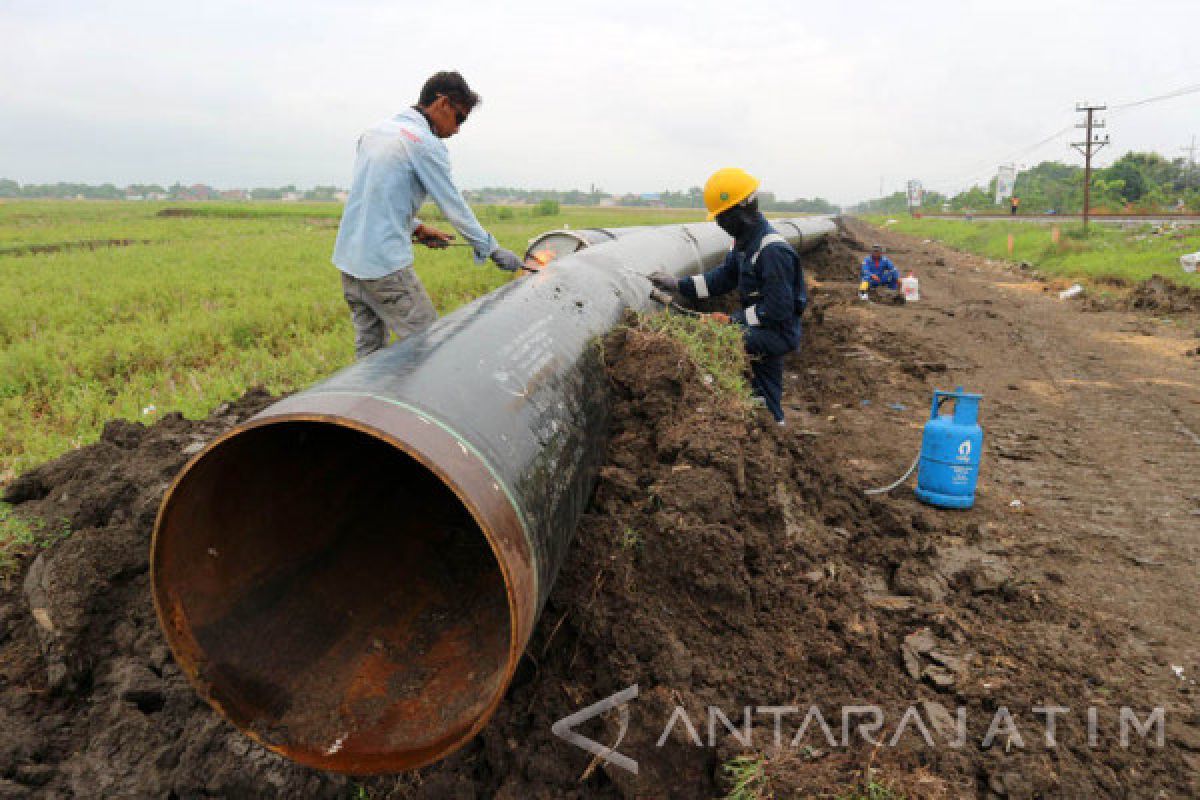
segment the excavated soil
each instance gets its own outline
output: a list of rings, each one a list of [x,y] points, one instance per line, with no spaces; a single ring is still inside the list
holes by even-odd
[[[1159,275],[1155,275],[1138,284],[1117,308],[1154,311],[1163,311],[1171,313],[1186,312],[1200,312],[1200,290],[1180,285],[1170,281]]]
[[[69,525],[70,536],[19,558],[19,571],[0,589],[0,797],[40,796],[483,798],[706,798],[723,796],[733,787],[721,766],[740,754],[761,758],[762,774],[743,797],[836,797],[873,779],[908,797],[1194,797],[1200,744],[1193,689],[1148,677],[1158,665],[1124,619],[1095,612],[1074,584],[1080,554],[1067,548],[1024,551],[1020,539],[1055,522],[1035,517],[1035,488],[1026,482],[1028,509],[1010,507],[1006,490],[985,476],[975,511],[941,512],[918,505],[907,490],[872,500],[860,491],[898,475],[913,452],[928,391],[976,370],[979,353],[950,338],[926,335],[938,293],[922,275],[927,307],[864,307],[850,293],[816,292],[803,352],[789,360],[786,429],[722,403],[675,342],[638,328],[620,329],[605,345],[614,408],[606,466],[513,685],[489,726],[460,752],[415,774],[355,781],[299,768],[251,743],[198,700],[166,652],[150,602],[146,559],[154,513],[168,481],[200,445],[272,401],[256,392],[198,422],[171,415],[151,426],[111,422],[100,441],[23,475],[5,490],[20,514]],[[639,762],[638,775],[602,762],[551,733],[553,722],[635,684],[639,687],[617,750]],[[806,263],[811,277],[852,282],[869,230],[853,227]],[[989,419],[985,471],[1045,457],[1002,412]],[[1166,705],[1165,741],[1116,742],[1121,706],[1146,714]],[[716,707],[737,726],[746,707],[790,707],[777,749],[770,712],[754,712],[749,744],[737,740],[708,710]],[[878,706],[885,720],[876,746],[854,732],[842,742],[843,710],[852,706]],[[620,715],[611,712],[578,728],[606,745],[619,739]],[[792,747],[793,735],[813,705],[831,729],[831,743],[814,722]],[[1046,747],[1043,706],[1059,706],[1056,748]],[[981,744],[1003,707],[1016,724]],[[919,719],[934,745],[925,743],[910,715],[907,732],[891,741],[907,712]],[[696,729],[698,744],[680,721],[663,737],[669,719],[682,712]],[[1098,735],[1090,744],[1084,709],[1097,708]],[[959,713],[965,714],[966,742],[952,747]],[[1095,596],[1112,592],[1094,581]]]
[[[123,421],[109,422],[97,444],[71,452],[23,475],[7,487],[4,498],[25,515],[47,521],[51,529],[69,525],[71,536],[22,561],[20,575],[5,580],[0,601],[0,797],[181,797],[339,796],[349,784],[346,780],[301,769],[253,744],[202,703],[172,661],[156,621],[149,590],[148,555],[154,517],[165,488],[187,459],[205,442],[269,404],[274,398],[254,391],[235,403],[222,406],[207,421],[190,421],[171,413],[150,427]]]
[[[1137,283],[1130,288],[1124,281],[1109,281],[1116,288],[1115,292],[1105,292],[1098,295],[1086,295],[1081,298],[1080,307],[1087,311],[1141,311],[1163,314],[1183,314],[1200,312],[1200,290],[1176,283],[1160,275],[1153,276]]]

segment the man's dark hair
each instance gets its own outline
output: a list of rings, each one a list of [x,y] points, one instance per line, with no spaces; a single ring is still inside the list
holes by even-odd
[[[465,111],[470,111],[481,102],[480,96],[472,90],[459,72],[453,71],[443,71],[435,74],[427,80],[421,90],[418,103],[423,108],[432,104],[439,95],[444,95]]]

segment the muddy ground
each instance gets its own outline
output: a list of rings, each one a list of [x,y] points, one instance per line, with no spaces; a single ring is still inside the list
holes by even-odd
[[[270,402],[254,393],[198,423],[171,415],[152,426],[112,422],[100,442],[26,474],[5,489],[21,513],[48,520],[50,545],[35,560],[30,553],[0,591],[0,796],[539,798],[721,798],[733,787],[722,765],[746,754],[750,797],[838,797],[873,780],[909,797],[1187,797],[1200,792],[1200,734],[1196,712],[1200,513],[1200,365],[1197,315],[1083,310],[1019,269],[851,223],[842,236],[807,262],[818,287],[803,349],[789,364],[786,429],[722,406],[673,342],[640,330],[621,331],[607,346],[615,413],[607,465],[519,673],[492,723],[460,753],[415,774],[357,782],[298,768],[252,744],[201,704],[172,663],[152,616],[146,561],[152,518],[167,482],[200,444]],[[932,390],[959,384],[984,393],[985,449],[976,509],[945,513],[919,505],[908,488],[871,500],[859,490],[898,478],[915,454]],[[639,689],[619,751],[640,762],[638,776],[596,760],[550,733],[554,721],[635,683]],[[903,307],[859,303],[852,288],[864,243],[880,239],[921,278],[922,301]],[[1156,706],[1164,709],[1164,739],[1118,741],[1122,706],[1145,718]],[[852,730],[843,745],[843,708],[878,705],[885,719],[874,746]],[[781,714],[781,747],[775,748],[772,712],[754,711],[747,745],[707,710],[716,706],[737,726],[746,707],[796,707]],[[616,741],[620,718],[614,712],[579,729],[600,742]],[[794,735],[813,705],[830,729],[831,742],[814,719],[794,744]],[[1058,706],[1055,747],[1046,747],[1046,706]],[[672,713],[687,715],[700,745],[679,721],[657,747]],[[1096,708],[1095,742],[1089,742],[1087,708]],[[958,713],[965,717],[966,742],[956,747]]]

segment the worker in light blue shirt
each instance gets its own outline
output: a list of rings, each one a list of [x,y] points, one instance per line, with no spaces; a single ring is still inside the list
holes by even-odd
[[[431,325],[438,316],[430,298],[413,269],[413,241],[435,249],[444,248],[453,236],[421,222],[415,214],[430,196],[454,228],[472,248],[477,265],[489,258],[502,270],[514,272],[522,265],[516,254],[502,247],[480,224],[453,181],[447,148],[442,140],[456,134],[480,99],[458,72],[438,72],[422,88],[417,105],[375,125],[362,134],[358,143],[352,185],[340,224],[332,260],[342,274],[343,293],[351,311],[355,332],[355,354],[360,359],[387,345],[390,330],[400,340]]]

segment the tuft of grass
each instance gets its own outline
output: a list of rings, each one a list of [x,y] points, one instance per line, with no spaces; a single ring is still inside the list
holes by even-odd
[[[838,795],[838,800],[905,800],[903,795],[896,793],[896,790],[874,777],[875,770],[867,769],[864,782],[842,794]]]
[[[838,797],[837,800],[904,800],[903,796],[898,794],[889,786],[876,780],[872,779],[863,784]]]
[[[760,755],[745,755],[735,757],[722,765],[722,772],[731,787],[723,800],[764,800],[771,797],[766,771],[766,760]]]
[[[743,343],[743,336],[739,326],[717,323],[706,317],[697,317],[669,312],[638,314],[637,327],[643,330],[668,335],[684,345],[689,357],[719,397],[731,401],[734,406],[745,411],[751,408],[750,384],[747,378],[748,362]]]
[[[0,575],[8,574],[14,569],[18,555],[38,551],[70,535],[70,528],[67,520],[60,520],[57,526],[50,526],[42,519],[18,514],[10,504],[0,501]]]
[[[627,525],[623,530],[620,544],[623,550],[641,550],[644,543],[642,538],[639,533]]]

